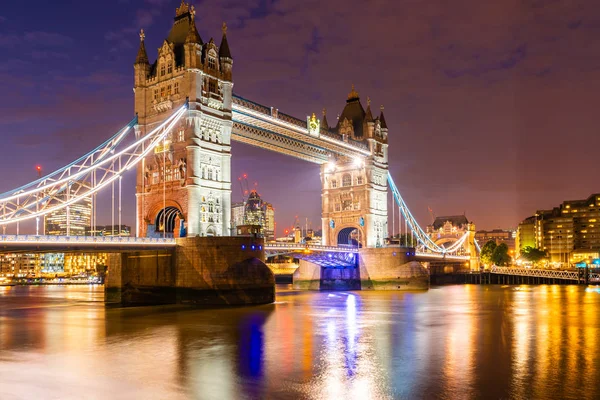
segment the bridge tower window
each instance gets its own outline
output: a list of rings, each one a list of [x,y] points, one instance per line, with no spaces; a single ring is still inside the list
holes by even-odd
[[[330,182],[331,188],[337,188],[337,180],[331,180],[331,184]]]
[[[163,76],[165,75],[166,69],[164,64],[162,64],[160,68],[160,75]]]
[[[335,205],[335,211],[337,212],[341,211],[341,205],[342,204],[338,203],[336,204]]]
[[[358,185],[362,185],[363,183],[363,178],[364,177],[361,176],[357,177],[356,184]]]
[[[216,69],[216,61],[214,57],[210,56],[208,58],[208,67],[211,69]]]
[[[167,66],[167,73],[170,74],[173,72],[173,66],[172,62],[169,62]]]
[[[174,94],[177,94],[175,95],[179,94],[179,83],[177,82],[175,83],[174,84]]]
[[[352,184],[352,178],[350,174],[344,174],[342,180],[342,186],[344,187],[351,186]]]
[[[184,142],[185,140],[185,133],[183,129],[181,129],[180,131],[179,129],[178,136],[178,141],[180,142]]]

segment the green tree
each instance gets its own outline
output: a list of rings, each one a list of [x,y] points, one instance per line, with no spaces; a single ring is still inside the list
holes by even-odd
[[[481,249],[480,257],[482,262],[485,264],[491,264],[493,261],[493,254],[497,246],[495,241],[491,240],[489,240]]]
[[[492,259],[493,263],[499,266],[506,266],[510,263],[511,259],[510,255],[508,254],[509,250],[507,245],[504,243],[499,244],[501,245],[496,246],[492,254]]]
[[[547,257],[547,253],[544,251],[530,246],[526,246],[526,247],[521,249],[521,256],[522,258],[535,264]]]

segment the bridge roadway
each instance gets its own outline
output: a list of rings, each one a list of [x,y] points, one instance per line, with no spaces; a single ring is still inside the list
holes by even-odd
[[[47,235],[0,235],[0,251],[9,252],[99,252],[141,251],[146,250],[175,248],[176,244],[175,238],[144,238],[113,236],[69,236]],[[282,255],[287,254],[316,253],[338,255],[359,254],[359,248],[348,246],[326,246],[315,244],[291,243],[267,243],[264,247],[267,256]],[[441,261],[460,262],[469,260],[469,256],[462,256],[415,252],[412,260],[425,262],[430,261]]]

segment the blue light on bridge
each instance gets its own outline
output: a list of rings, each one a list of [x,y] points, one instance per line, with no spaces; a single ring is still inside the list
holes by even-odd
[[[246,245],[244,244],[243,243],[241,247],[243,251],[244,250],[246,249]]]
[[[251,248],[253,251],[257,248],[256,247],[255,245],[252,245]]]

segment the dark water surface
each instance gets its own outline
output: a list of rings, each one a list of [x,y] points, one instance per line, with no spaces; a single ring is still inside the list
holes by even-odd
[[[600,398],[600,290],[578,286],[464,286],[439,287],[423,293],[378,292],[294,292],[286,286],[279,287],[276,305],[212,310],[159,307],[127,309],[106,309],[103,304],[103,288],[90,286],[0,287],[0,399],[339,399],[467,399],[471,398],[558,399]]]

